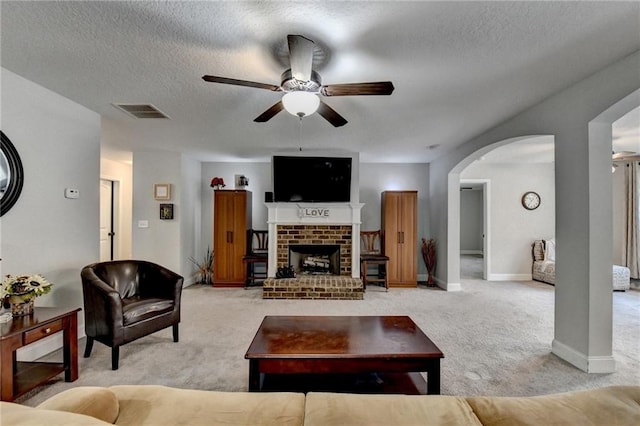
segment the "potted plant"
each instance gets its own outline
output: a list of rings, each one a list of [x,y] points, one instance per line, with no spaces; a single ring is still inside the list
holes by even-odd
[[[421,250],[423,259],[428,273],[427,286],[431,287],[435,286],[433,275],[435,271],[437,258],[436,257],[436,241],[432,238],[428,239],[422,238],[422,245]]]
[[[12,316],[21,316],[33,314],[34,299],[39,296],[50,293],[52,284],[39,274],[34,275],[25,275],[17,276],[7,275],[0,285],[0,298],[4,307],[11,308]]]
[[[198,269],[200,276],[200,283],[205,284],[212,284],[213,264],[214,251],[208,246],[206,253],[201,261],[197,261],[192,257],[188,258]]]

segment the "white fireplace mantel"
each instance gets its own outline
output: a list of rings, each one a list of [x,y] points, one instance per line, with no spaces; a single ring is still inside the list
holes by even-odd
[[[275,277],[277,269],[277,225],[352,225],[352,245],[351,249],[352,259],[352,265],[351,269],[353,278],[360,278],[359,262],[360,254],[360,247],[359,240],[361,220],[361,210],[364,204],[360,203],[301,203],[282,202],[278,203],[265,203],[268,210],[268,242],[269,246],[268,255],[268,277]]]

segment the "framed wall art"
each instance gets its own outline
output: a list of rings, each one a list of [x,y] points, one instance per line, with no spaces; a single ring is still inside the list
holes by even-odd
[[[157,200],[170,200],[171,198],[171,184],[159,183],[158,184],[154,184],[154,199]]]
[[[160,219],[163,220],[172,220],[173,218],[173,210],[174,204],[160,204]]]

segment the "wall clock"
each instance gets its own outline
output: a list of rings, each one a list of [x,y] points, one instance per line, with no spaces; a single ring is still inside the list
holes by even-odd
[[[528,210],[534,210],[539,207],[541,201],[540,197],[538,193],[531,191],[527,191],[522,197],[521,201],[524,208]]]

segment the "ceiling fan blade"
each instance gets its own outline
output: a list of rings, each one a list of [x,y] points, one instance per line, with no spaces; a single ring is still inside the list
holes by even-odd
[[[317,112],[324,118],[328,121],[335,127],[340,127],[347,124],[347,120],[339,114],[324,102],[320,101],[320,103]]]
[[[327,85],[321,88],[321,94],[325,96],[344,96],[367,95],[391,95],[394,90],[393,82],[387,81],[382,82],[356,83],[345,84]]]
[[[296,79],[302,81],[309,81],[311,78],[312,65],[313,59],[313,52],[315,44],[312,40],[299,35],[287,35],[292,76]]]
[[[282,101],[278,101],[277,103],[272,106],[264,112],[259,116],[252,121],[256,122],[265,122],[269,120],[278,113],[283,110],[284,107]]]
[[[233,85],[250,87],[270,90],[273,91],[280,91],[282,90],[280,86],[269,84],[236,79],[207,75],[203,75],[202,79],[208,82],[227,84]]]

